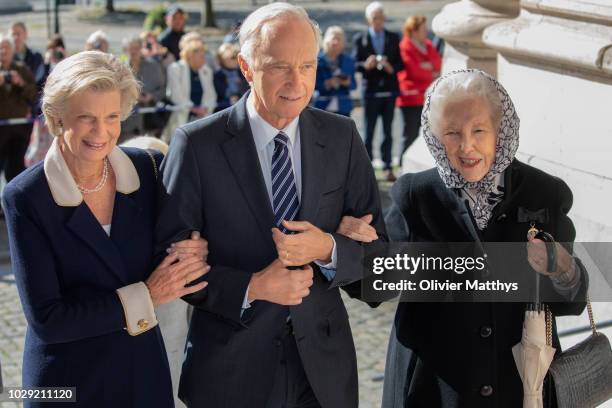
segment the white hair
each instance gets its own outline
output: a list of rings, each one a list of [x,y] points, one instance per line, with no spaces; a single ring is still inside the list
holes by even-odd
[[[319,50],[321,42],[321,32],[317,23],[310,19],[304,8],[287,3],[281,2],[275,2],[257,9],[251,13],[244,21],[241,26],[239,34],[240,53],[250,66],[253,62],[253,57],[256,49],[260,47],[263,40],[262,35],[262,29],[264,25],[278,19],[285,17],[292,17],[305,20],[309,23],[313,31],[316,43],[316,49]]]
[[[94,32],[87,38],[86,43],[92,45],[98,42],[105,41],[103,42],[109,43],[109,40],[107,34],[101,30],[98,30]]]
[[[380,11],[384,13],[384,8],[382,3],[378,1],[373,1],[375,2],[372,2],[366,7],[365,12],[365,16],[368,21],[370,21],[375,13]]]
[[[9,45],[12,51],[15,51],[15,44],[13,38],[9,35],[7,35],[0,33],[0,44],[4,42],[7,42]]]
[[[434,134],[439,137],[439,127],[446,104],[450,102],[473,98],[482,98],[488,105],[490,110],[492,123],[497,131],[503,114],[502,102],[498,91],[493,81],[483,75],[476,72],[461,72],[443,79],[436,85],[430,97],[430,105],[429,120]]]
[[[45,84],[42,100],[42,111],[51,134],[58,136],[60,132],[60,119],[64,115],[69,99],[79,93],[90,90],[99,91],[107,91],[116,90],[120,92],[120,100],[121,120],[126,119],[130,114],[139,96],[140,86],[129,66],[113,55],[97,51],[83,51],[65,59],[59,62],[51,72]]]
[[[343,42],[345,42],[345,34],[343,29],[339,26],[331,26],[326,29],[322,42],[324,52],[325,51],[329,48],[329,44],[333,38],[334,36],[339,35],[341,36]]]

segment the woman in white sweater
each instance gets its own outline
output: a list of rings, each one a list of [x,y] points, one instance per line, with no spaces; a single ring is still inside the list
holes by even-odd
[[[180,108],[172,113],[164,132],[163,139],[169,143],[172,134],[176,128],[192,120],[202,118],[212,113],[216,105],[217,96],[214,87],[212,70],[206,65],[205,54],[206,48],[201,38],[195,36],[181,42],[180,60],[171,64],[167,70],[167,96],[175,107]]]

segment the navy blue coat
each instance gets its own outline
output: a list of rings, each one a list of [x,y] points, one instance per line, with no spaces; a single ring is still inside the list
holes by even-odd
[[[155,177],[151,160],[146,152],[136,149],[124,149],[135,166],[140,179],[140,188],[131,194],[116,193],[110,239],[84,202],[75,207],[61,207],[54,201],[41,162],[30,168],[11,181],[4,190],[3,198],[10,243],[12,266],[28,326],[25,343],[23,365],[23,386],[76,386],[77,403],[66,403],[66,407],[173,407],[172,389],[168,363],[159,326],[133,337],[128,334],[122,306],[115,289],[144,280],[152,272],[151,263],[155,209]],[[26,407],[46,406],[40,403],[29,403]]]
[[[355,60],[349,55],[342,53],[338,56],[338,67],[341,74],[351,78],[351,87],[341,86],[337,89],[325,89],[325,81],[332,78],[335,74],[331,69],[323,52],[321,52],[318,57],[317,72],[315,89],[319,92],[320,97],[315,100],[315,107],[326,110],[331,101],[331,96],[338,96],[338,108],[337,112],[349,116],[353,107],[352,101],[350,97],[350,91],[356,89],[355,70]]]

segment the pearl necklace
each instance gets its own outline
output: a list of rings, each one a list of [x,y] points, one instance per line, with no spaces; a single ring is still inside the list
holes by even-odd
[[[104,186],[107,180],[109,171],[108,168],[108,159],[106,156],[103,161],[104,161],[104,164],[102,177],[100,181],[94,188],[90,189],[83,187],[77,183],[77,187],[82,194],[88,194],[100,191]]]

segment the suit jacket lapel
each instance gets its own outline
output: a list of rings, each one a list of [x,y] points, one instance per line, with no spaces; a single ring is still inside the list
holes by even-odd
[[[127,284],[124,263],[117,248],[107,235],[84,202],[82,202],[79,206],[75,207],[73,212],[67,222],[67,228],[83,241],[104,262],[113,275],[118,278],[121,283]]]
[[[228,119],[226,131],[233,136],[223,143],[221,147],[241,189],[250,209],[255,217],[262,232],[265,236],[269,236],[271,228],[274,222],[274,216],[265,184],[246,110],[246,102],[249,92],[247,92],[238,103],[234,105]]]
[[[321,134],[320,123],[312,115],[307,107],[302,113],[299,120],[301,153],[302,190],[300,208],[298,215],[299,220],[313,221],[316,215],[322,191],[322,182],[325,177],[327,162],[327,158],[325,155],[325,144]]]

